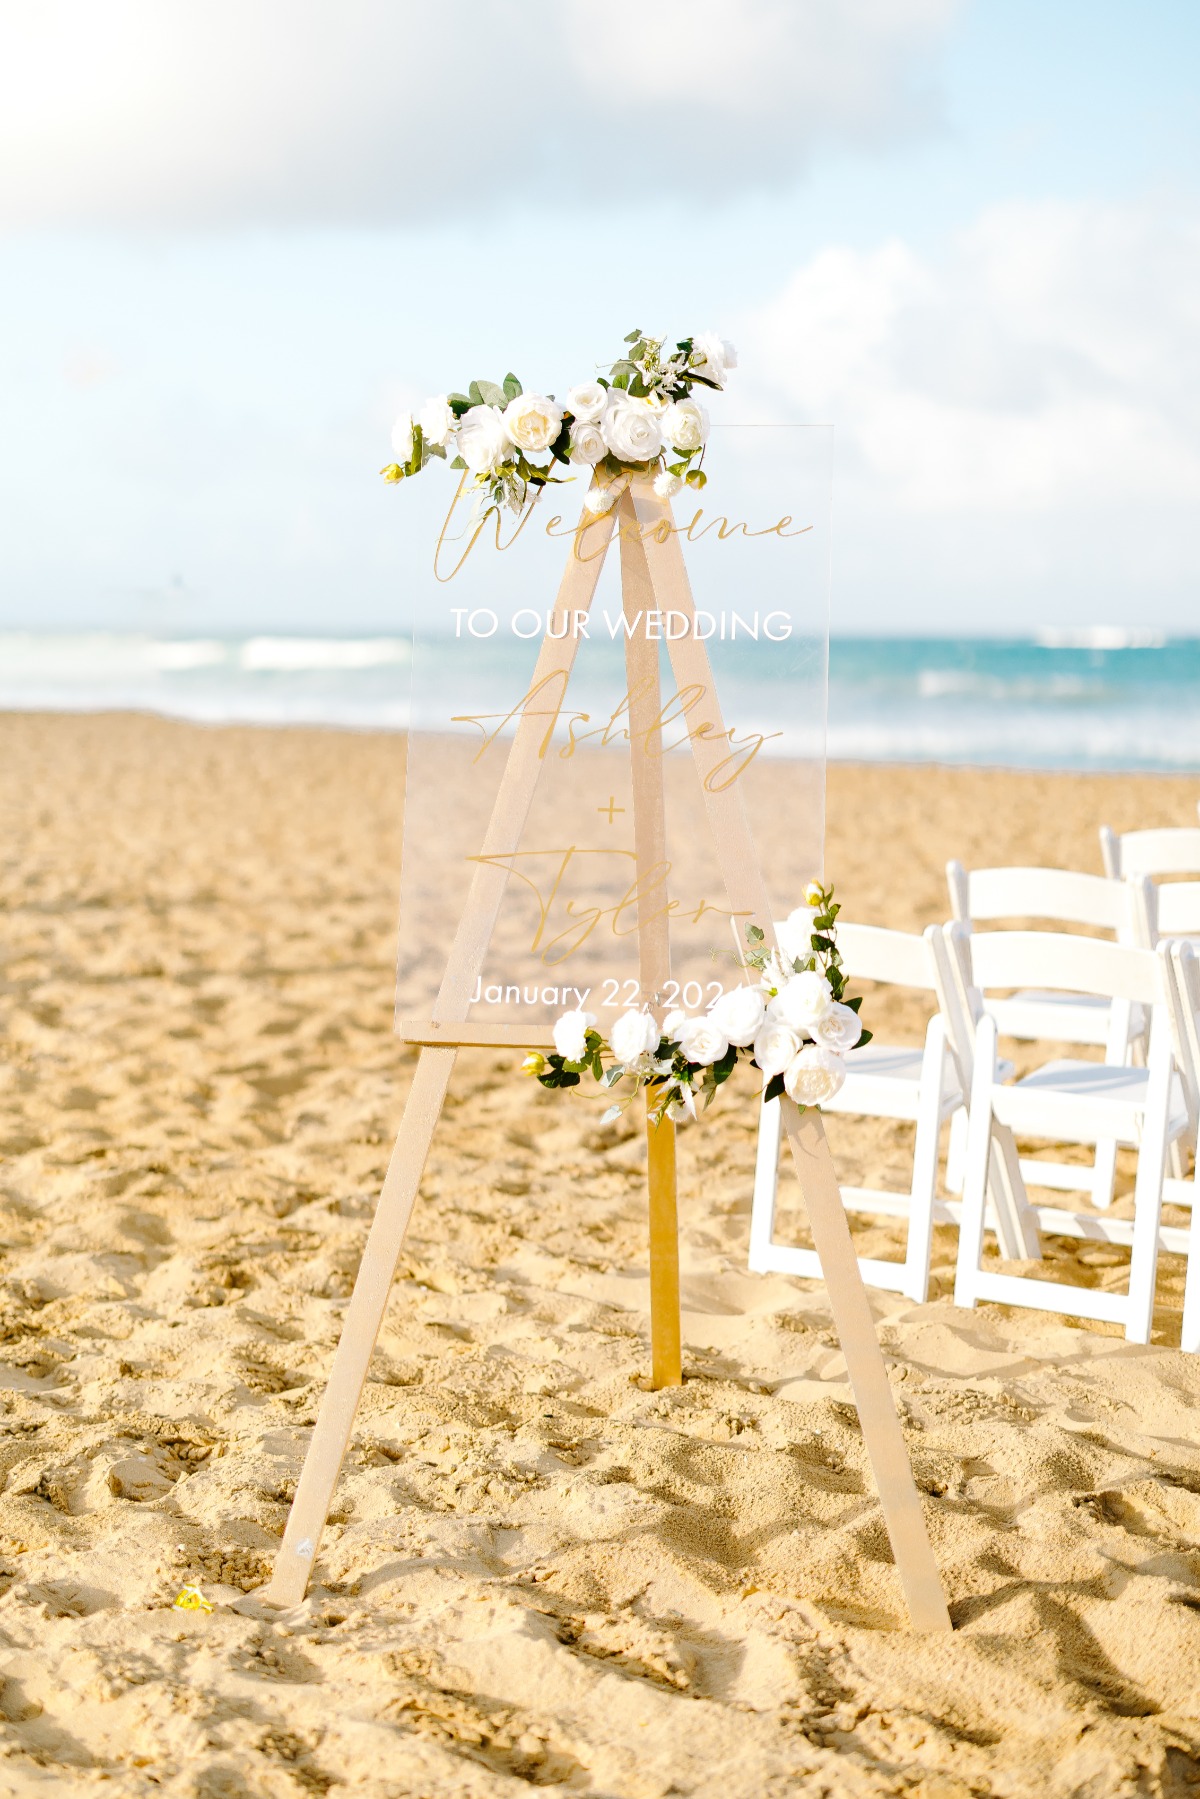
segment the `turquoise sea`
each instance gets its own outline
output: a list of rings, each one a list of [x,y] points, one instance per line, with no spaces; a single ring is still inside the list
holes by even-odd
[[[1043,632],[1034,638],[844,637],[831,641],[829,659],[828,753],[831,758],[1045,768],[1200,771],[1200,638],[1100,628]],[[106,633],[72,635],[0,634],[0,709],[79,710],[143,709],[202,722],[310,723],[353,728],[404,728],[410,715],[411,645],[405,636],[178,638]],[[747,644],[736,672],[743,696],[759,685],[778,706],[782,676],[769,644]]]

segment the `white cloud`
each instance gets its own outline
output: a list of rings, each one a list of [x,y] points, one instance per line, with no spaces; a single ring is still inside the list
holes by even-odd
[[[797,271],[783,292],[741,326],[750,367],[778,372],[788,414],[831,421],[839,428],[838,558],[854,596],[956,591],[989,603],[1005,593],[1007,610],[992,625],[1041,607],[1040,616],[1100,617],[1111,600],[1195,624],[1200,563],[1195,525],[1200,492],[1200,228],[1150,210],[1092,204],[998,205],[934,255],[894,241],[867,253],[828,247]],[[763,387],[759,407],[781,406]]]
[[[622,201],[677,195],[712,197],[789,181],[826,145],[878,146],[937,126],[940,114],[927,67],[959,0],[529,0],[212,0],[0,0],[0,223],[174,227],[269,223],[405,222],[532,198],[571,199],[599,175]]]

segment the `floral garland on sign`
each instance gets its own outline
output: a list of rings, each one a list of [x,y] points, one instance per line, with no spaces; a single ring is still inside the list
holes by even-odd
[[[604,1112],[602,1124],[619,1116],[644,1087],[662,1089],[649,1115],[654,1122],[697,1118],[697,1102],[706,1107],[743,1058],[762,1073],[767,1101],[786,1093],[803,1110],[833,1098],[845,1080],[845,1053],[872,1038],[858,1018],[861,996],[848,999],[834,925],[840,909],[831,889],[813,881],[805,891],[805,905],[790,913],[784,933],[790,942],[808,935],[809,953],[794,956],[782,949],[766,950],[764,933],[756,924],[748,926],[743,968],[760,976],[755,985],[744,983],[720,995],[704,1014],[690,1016],[680,1008],[668,1013],[660,1027],[648,1009],[630,1009],[616,1019],[606,1043],[592,1014],[576,1008],[561,1015],[554,1028],[555,1053],[548,1057],[536,1052],[526,1057],[521,1070],[548,1088],[575,1087],[587,1071],[606,1089],[631,1082],[625,1098]]]
[[[392,446],[397,459],[380,470],[386,481],[396,483],[422,472],[433,458],[446,460],[453,449],[452,468],[471,472],[480,503],[505,504],[518,515],[545,485],[566,478],[553,472],[556,464],[600,470],[611,479],[591,488],[586,501],[592,512],[608,511],[617,496],[611,480],[624,473],[655,474],[655,492],[666,499],[686,485],[699,489],[706,484],[702,463],[709,430],[708,411],[691,393],[697,387],[721,391],[738,358],[732,346],[711,332],[679,340],[669,352],[665,341],[634,330],[623,340],[630,347],[602,376],[571,388],[561,404],[553,396],[526,392],[512,372],[500,383],[472,380],[466,394],[455,392],[430,398],[416,416],[401,414],[392,432]]]

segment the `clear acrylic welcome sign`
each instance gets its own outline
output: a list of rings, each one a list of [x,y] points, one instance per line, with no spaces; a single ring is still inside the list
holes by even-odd
[[[706,484],[661,501],[644,482],[608,512],[586,509],[590,469],[548,487],[518,520],[501,510],[473,511],[471,495],[434,478],[404,485],[414,637],[404,833],[397,1019],[437,1017],[438,994],[458,922],[481,863],[504,875],[502,904],[458,1015],[472,1022],[548,1028],[563,1009],[582,1005],[606,1027],[631,1003],[700,1010],[736,980],[741,927],[724,889],[693,745],[702,743],[709,787],[741,795],[777,918],[793,908],[823,863],[831,438],[828,427],[714,427],[705,457]],[[536,719],[537,788],[527,812],[495,833],[506,768],[521,719]],[[634,780],[651,763],[661,772],[663,824],[650,858],[635,845]],[[670,976],[647,993],[639,973],[639,913],[670,924]],[[669,585],[653,578],[665,537],[674,574]],[[583,603],[555,613],[565,577]],[[547,635],[560,641],[550,672],[538,659]]]

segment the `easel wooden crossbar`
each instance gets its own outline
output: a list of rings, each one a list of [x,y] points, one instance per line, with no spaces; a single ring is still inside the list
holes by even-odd
[[[547,1028],[468,1021],[469,1003],[498,918],[508,876],[501,859],[517,851],[541,774],[544,726],[527,711],[519,720],[431,1019],[402,1021],[399,1036],[421,1048],[417,1067],[271,1581],[261,1596],[270,1604],[290,1608],[304,1595],[349,1439],[411,1213],[459,1047],[546,1047]],[[658,642],[647,634],[648,616],[671,611],[695,623],[691,590],[669,507],[646,479],[634,478],[608,513],[582,515],[530,685],[560,676],[565,692],[579,640],[567,620],[589,611],[614,531],[618,531],[626,638],[635,861],[639,876],[665,861],[666,823],[662,759],[648,750],[661,709]],[[819,1113],[800,1110],[786,1097],[779,1100],[912,1624],[920,1631],[949,1631],[950,1621]],[[731,909],[757,922],[773,943],[772,915],[739,786],[709,781],[721,759],[722,724],[706,646],[690,629],[667,644],[675,682],[704,691],[709,729],[689,738]],[[647,1126],[652,1372],[654,1386],[676,1385],[682,1380],[674,1125]],[[638,883],[639,973],[643,1003],[656,1007],[670,974],[669,920]],[[587,556],[577,554],[586,532]]]

